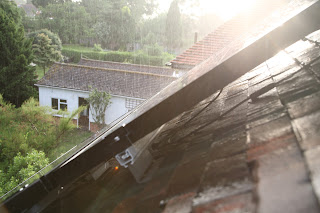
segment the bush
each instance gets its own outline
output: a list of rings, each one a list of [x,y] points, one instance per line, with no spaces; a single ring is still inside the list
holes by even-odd
[[[148,55],[153,56],[161,56],[163,52],[163,48],[156,43],[157,44],[151,45],[146,45],[144,46],[144,50]]]
[[[79,62],[81,58],[81,54],[84,56],[94,60],[110,61],[117,62],[126,63],[141,64],[155,66],[164,66],[166,62],[171,61],[174,57],[174,55],[164,52],[163,52],[159,55],[160,54],[154,52],[155,56],[151,55],[149,55],[143,51],[133,52],[124,52],[116,51],[104,52],[84,51],[66,48],[63,48],[62,53],[63,55],[68,57],[71,59],[73,63],[77,63]],[[156,50],[154,51],[159,51],[159,48]]]
[[[76,127],[72,122],[72,118],[78,115],[85,107],[81,107],[77,110],[65,116],[57,121],[49,114],[50,108],[39,106],[37,101],[32,98],[23,103],[20,108],[15,108],[12,104],[5,102],[0,93],[0,178],[0,196],[13,188],[18,184],[37,172],[37,171],[49,163],[47,156],[64,142],[63,137]]]
[[[33,38],[33,44],[37,44],[39,43],[37,39],[37,35],[41,34],[45,34],[46,35],[51,39],[52,45],[55,45],[56,49],[56,50],[61,51],[62,49],[62,44],[60,39],[58,35],[52,32],[47,29],[42,29],[34,32],[32,32],[27,35],[29,38]]]
[[[101,45],[99,44],[94,44],[93,51],[97,52],[101,52],[102,50]]]

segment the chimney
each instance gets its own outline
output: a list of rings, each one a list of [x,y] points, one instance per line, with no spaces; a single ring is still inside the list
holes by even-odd
[[[194,39],[194,43],[197,43],[198,36],[198,32],[195,32]]]

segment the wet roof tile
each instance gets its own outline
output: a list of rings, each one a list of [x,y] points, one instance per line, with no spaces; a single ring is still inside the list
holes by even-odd
[[[176,212],[178,207],[187,212],[228,212],[240,211],[254,212],[255,208],[262,212],[274,212],[283,211],[300,212],[306,210],[311,213],[319,211],[317,199],[312,190],[319,192],[319,177],[316,164],[318,160],[315,153],[320,144],[311,142],[320,139],[317,131],[320,106],[317,102],[318,92],[309,93],[297,92],[292,93],[294,101],[287,101],[287,96],[282,95],[283,91],[290,90],[298,85],[320,85],[314,78],[304,77],[306,70],[297,63],[295,65],[284,63],[282,68],[278,66],[272,66],[277,59],[280,65],[283,61],[278,55],[271,60],[266,62],[268,75],[265,75],[265,66],[260,66],[241,78],[227,86],[217,100],[206,107],[217,95],[216,93],[200,103],[192,109],[180,115],[172,121],[167,123],[154,139],[150,151],[155,157],[153,166],[156,166],[155,172],[151,174],[152,180],[139,186],[145,188],[133,196],[128,196],[119,204],[114,204],[113,212],[122,212],[115,210],[120,208],[126,212],[143,212],[147,210],[153,212]],[[276,82],[277,86],[254,101],[246,99],[248,95],[272,83],[268,81]],[[269,78],[289,71],[284,67],[299,67],[294,70],[303,76],[299,78],[291,77],[292,72],[282,79]],[[310,106],[299,115],[297,105],[300,100],[307,100]],[[113,195],[126,194],[129,189],[138,184],[130,183]],[[242,100],[246,100],[245,104],[239,105],[223,117],[220,116]],[[108,201],[106,196],[103,202],[93,202],[99,206]],[[308,90],[308,87],[302,87],[293,90]],[[310,177],[306,165],[312,170]],[[300,117],[293,120],[292,114]],[[117,179],[109,179],[112,183]],[[306,151],[306,156],[300,154]],[[306,180],[311,177],[311,182]],[[307,49],[301,49],[302,53]]]

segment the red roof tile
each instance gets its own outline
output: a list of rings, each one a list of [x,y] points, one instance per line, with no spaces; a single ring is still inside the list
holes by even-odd
[[[200,41],[196,43],[191,47],[171,61],[172,65],[172,68],[185,69],[185,67],[191,68],[199,64],[210,57],[214,53],[220,50],[232,41],[241,34],[245,34],[249,31],[264,19],[265,15],[269,13],[284,2],[274,1],[269,1],[267,6],[264,1],[260,0],[253,6],[248,10],[238,15],[230,20],[226,22],[211,33],[206,36]]]

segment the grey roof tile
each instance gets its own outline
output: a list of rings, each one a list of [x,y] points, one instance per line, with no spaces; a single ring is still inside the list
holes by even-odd
[[[55,63],[41,80],[38,81],[38,85],[72,89],[86,91],[90,91],[90,87],[98,89],[98,90],[107,92],[113,95],[117,95],[131,97],[146,99],[149,98],[165,87],[176,79],[175,77],[168,76],[150,73],[146,73],[134,71],[127,71],[111,69],[78,65],[64,64]]]
[[[114,69],[128,71],[135,71],[139,72],[152,73],[162,75],[173,76],[173,74],[175,70],[170,68],[153,66],[141,65],[135,64],[123,63],[107,61],[101,61],[88,59],[82,58],[79,62],[78,64],[81,65],[93,67],[97,67],[110,69]]]

